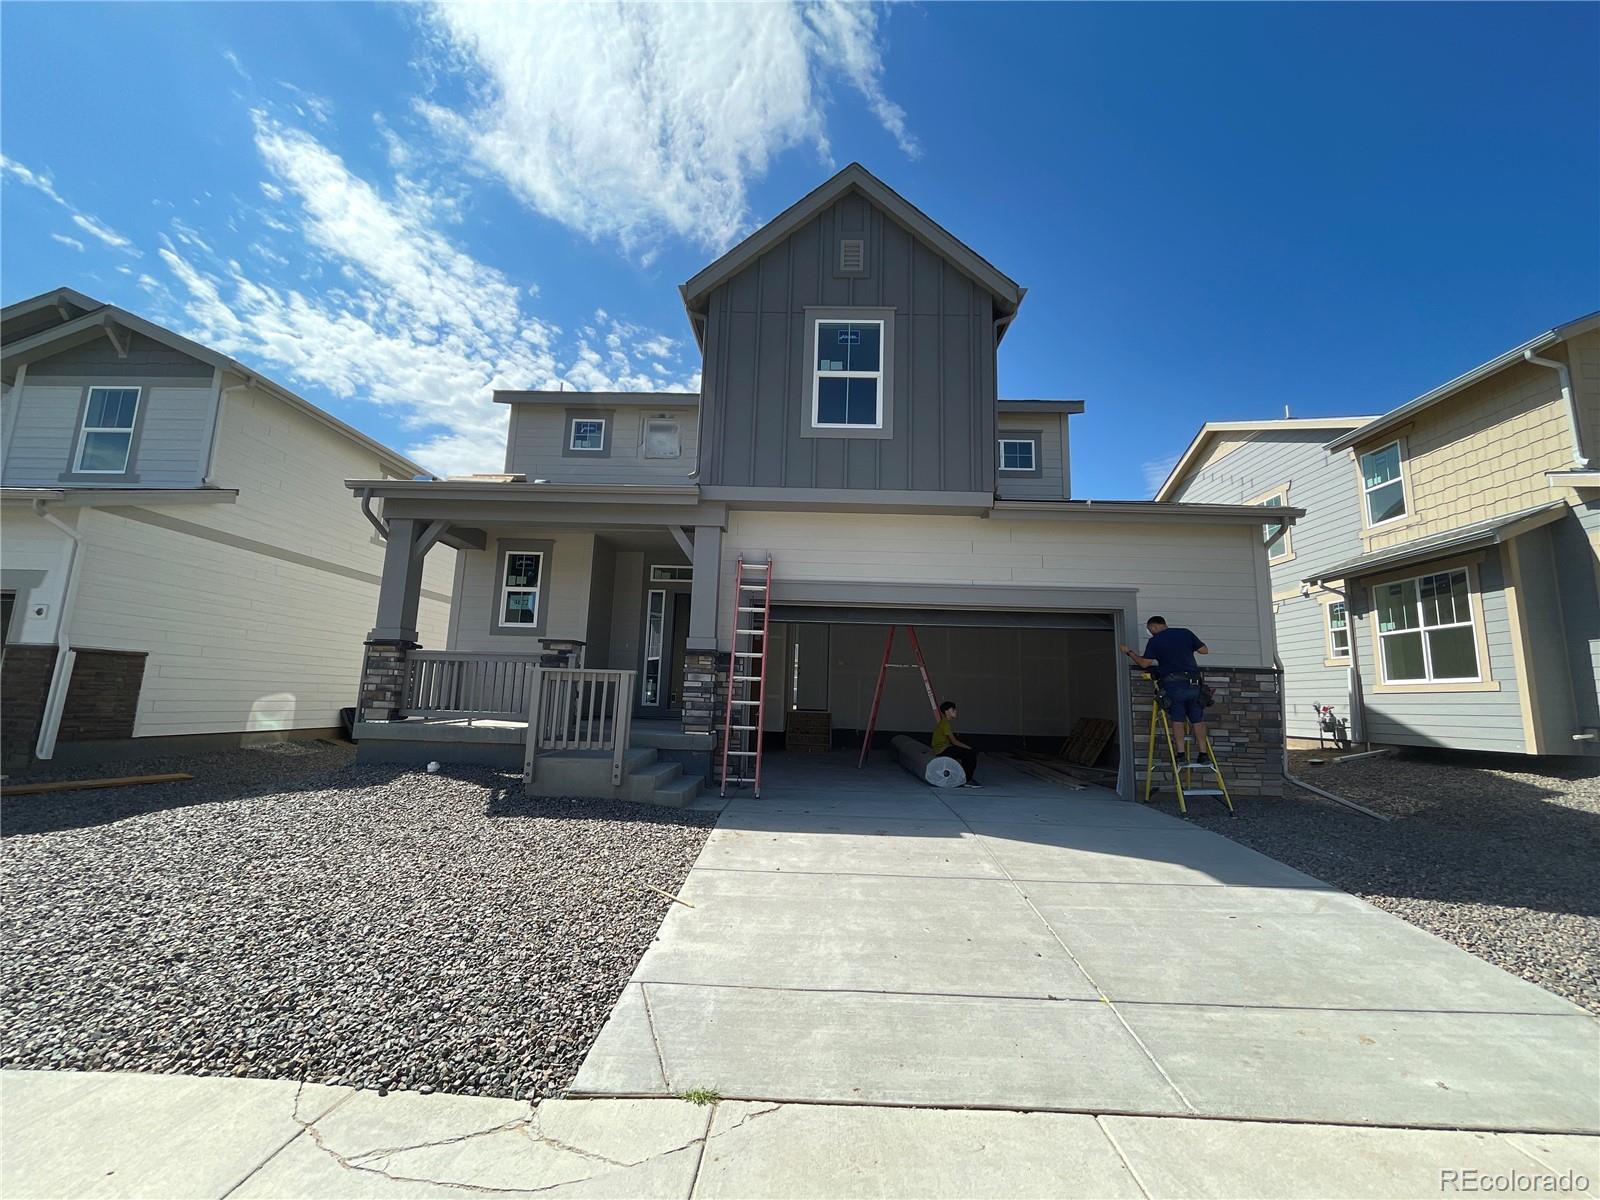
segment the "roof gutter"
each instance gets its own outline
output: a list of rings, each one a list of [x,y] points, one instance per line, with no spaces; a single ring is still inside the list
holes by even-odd
[[[35,757],[48,761],[53,755],[65,702],[75,663],[75,653],[70,646],[70,619],[73,611],[79,576],[77,569],[82,543],[82,534],[49,511],[45,499],[35,499],[32,504],[35,515],[55,527],[69,539],[66,576],[57,623],[57,652],[35,748]]]
[[[1523,357],[1528,363],[1557,371],[1568,421],[1572,460],[1578,470],[1587,470],[1591,461],[1583,453],[1580,424],[1576,400],[1572,385],[1569,366],[1564,362],[1535,355],[1532,350],[1524,350]]]
[[[387,540],[389,533],[389,528],[386,521],[375,514],[371,508],[372,494],[372,488],[365,488],[360,491],[360,503],[362,512],[373,526],[381,539]]]

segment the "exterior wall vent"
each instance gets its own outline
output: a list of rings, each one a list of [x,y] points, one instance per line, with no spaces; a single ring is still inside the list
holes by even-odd
[[[865,272],[865,240],[860,238],[846,238],[840,240],[839,247],[838,269],[841,274],[860,274]]]

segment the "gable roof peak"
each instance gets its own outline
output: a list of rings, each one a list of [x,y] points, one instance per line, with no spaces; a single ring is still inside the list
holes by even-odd
[[[1027,291],[900,195],[861,164],[853,161],[697,273],[679,288],[691,318],[704,313],[708,294],[844,195],[856,191],[924,241],[995,297],[997,315],[1013,316]]]

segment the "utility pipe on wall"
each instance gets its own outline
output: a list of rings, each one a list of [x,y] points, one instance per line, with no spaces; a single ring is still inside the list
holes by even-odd
[[[1569,368],[1566,363],[1537,356],[1531,351],[1524,351],[1523,356],[1528,363],[1557,371],[1568,420],[1572,461],[1579,470],[1588,470],[1591,460],[1584,455],[1578,411]]]
[[[52,758],[76,656],[70,645],[70,620],[74,605],[79,575],[77,569],[83,534],[48,511],[44,500],[33,501],[33,510],[36,515],[62,532],[70,540],[65,585],[61,597],[57,623],[57,652],[35,749],[35,756],[44,761]]]

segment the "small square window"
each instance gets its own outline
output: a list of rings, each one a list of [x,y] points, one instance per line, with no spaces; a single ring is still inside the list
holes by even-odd
[[[1035,441],[1029,439],[1000,439],[1000,469],[1004,471],[1030,472],[1036,469],[1037,454]]]
[[[676,420],[651,419],[646,421],[644,439],[644,457],[648,459],[675,459],[681,456],[681,433],[679,424]]]
[[[605,447],[605,429],[606,423],[603,418],[574,418],[571,423],[571,433],[568,448],[575,451],[603,451]]]

